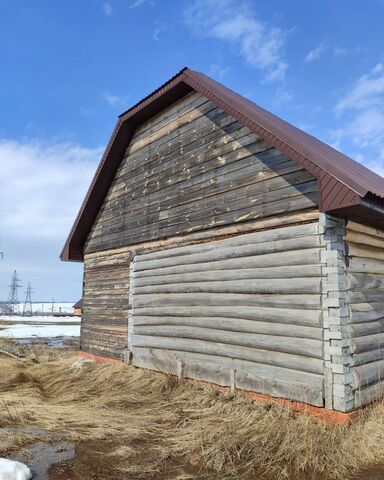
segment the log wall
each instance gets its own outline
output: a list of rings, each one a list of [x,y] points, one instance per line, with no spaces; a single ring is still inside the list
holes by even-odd
[[[367,404],[384,395],[384,265],[384,232],[350,221],[347,225],[345,238],[348,248],[349,265],[347,269],[347,277],[349,292],[350,320],[355,398],[355,406],[357,407]]]
[[[321,260],[322,242],[319,233],[319,224],[315,222],[240,235],[222,240],[136,255],[133,259],[131,296],[133,304],[130,322],[129,341],[135,365],[175,373],[182,369],[185,376],[215,383],[289,398],[320,406],[324,405],[323,376],[323,332],[321,294],[322,272]]]
[[[129,278],[129,268],[131,253],[125,249],[102,252],[86,255],[84,259],[83,311],[81,325],[81,350],[103,356],[121,359],[122,354],[127,347]]]
[[[86,243],[85,253],[90,253],[165,238],[170,238],[187,233],[284,214],[316,208],[318,204],[317,185],[316,179],[301,167],[253,133],[200,94],[191,93],[158,115],[143,123],[135,132]]]

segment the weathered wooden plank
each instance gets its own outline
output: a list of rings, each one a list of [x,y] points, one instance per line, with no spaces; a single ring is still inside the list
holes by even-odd
[[[355,382],[355,386],[357,389],[362,388],[375,383],[379,382],[384,379],[384,360],[378,361],[354,367]]]
[[[289,324],[315,326],[321,324],[322,318],[321,312],[316,310],[288,309],[264,307],[234,306],[190,306],[187,308],[179,306],[153,307],[140,308],[140,316],[165,316],[170,317],[174,316],[185,317],[201,317],[206,316],[236,318],[265,321]]]
[[[323,400],[322,393],[322,376],[303,372],[302,377],[287,368],[282,368],[249,362],[245,360],[230,359],[223,357],[173,351],[150,350],[145,348],[136,348],[134,352],[134,364],[146,368],[161,370],[170,373],[176,373],[177,362],[182,362],[185,368],[184,374],[188,378],[207,381],[221,385],[230,385],[231,379],[231,371],[236,370],[236,387],[245,390],[257,391],[261,393],[293,399],[321,406]]]
[[[174,337],[176,341],[181,338],[193,339],[214,342],[219,342],[227,344],[255,348],[277,352],[289,353],[317,358],[322,358],[323,350],[323,342],[319,340],[300,338],[300,341],[289,336],[261,334],[249,332],[241,332],[221,330],[205,327],[177,325],[136,325],[135,322],[134,331],[135,342],[137,336],[154,336],[153,343],[156,344],[157,337]]]
[[[356,337],[352,339],[353,352],[360,353],[366,351],[374,350],[378,350],[378,349],[382,350],[384,345],[384,333],[376,333],[378,334],[364,335],[366,336]]]
[[[218,248],[231,247],[236,247],[245,245],[283,240],[314,235],[318,235],[318,223],[308,223],[310,224],[297,225],[257,232],[241,235],[227,239],[221,240],[213,244],[212,243],[200,244],[193,246],[188,246],[173,248],[170,250],[156,251],[140,255],[135,258],[138,263],[156,259],[174,257],[197,252],[201,253],[214,250]]]
[[[376,289],[371,290],[359,291],[350,291],[349,294],[350,304],[356,303],[379,302],[384,303],[384,290]]]
[[[171,113],[165,112],[150,126],[145,126],[143,131],[138,130],[135,134],[99,214],[87,242],[88,252],[174,236],[193,231],[200,231],[237,222],[243,222],[289,211],[299,211],[317,206],[316,181],[286,157],[263,142],[255,135],[213,104],[197,97],[186,97]]]
[[[179,317],[175,316],[171,317],[161,316],[140,316],[140,312],[136,312],[134,316],[134,326],[152,326],[156,327],[160,325],[194,326],[213,329],[265,334],[287,336],[295,338],[307,338],[321,341],[323,333],[321,328],[317,327],[301,326],[299,330],[296,325],[271,322],[266,322],[251,320],[245,320],[241,318],[209,317]]]
[[[384,276],[379,274],[359,273],[352,273],[348,272],[347,278],[348,284],[348,288],[353,291],[356,292],[368,291],[373,289],[378,290],[384,290]]]
[[[305,249],[309,249],[320,246],[320,240],[318,236],[308,236],[295,239],[278,240],[274,242],[270,242],[247,245],[241,245],[237,247],[226,247],[220,248],[220,244],[217,242],[217,249],[212,251],[195,253],[196,249],[194,246],[190,246],[191,253],[182,255],[172,258],[150,260],[143,262],[137,262],[135,269],[137,271],[161,268],[165,266],[169,267],[182,264],[188,264],[201,263],[208,261],[223,260],[249,256],[270,254]]]
[[[149,286],[135,286],[135,294],[174,293],[200,292],[205,293],[209,292],[222,293],[275,294],[314,294],[320,292],[321,279],[317,278],[294,278],[289,281],[283,282],[278,279],[256,279],[225,281],[199,282],[172,284],[165,284]]]
[[[193,293],[193,296],[189,293],[161,294],[147,294],[141,295],[136,292],[133,303],[134,308],[138,308],[159,306],[175,306],[179,305],[190,306],[199,306],[203,305],[210,306],[248,306],[286,308],[313,310],[319,310],[321,303],[320,291],[316,294],[301,294],[271,295],[267,294],[257,295],[229,293]]]
[[[165,275],[155,275],[143,277],[139,277],[135,279],[135,286],[144,286],[164,284],[171,284],[187,282],[205,282],[220,281],[252,279],[278,279],[282,282],[298,277],[307,278],[321,276],[321,266],[315,265],[301,265],[299,266],[288,266],[253,269],[246,269],[221,270]]]
[[[348,256],[353,257],[360,257],[365,258],[376,259],[384,262],[384,249],[382,248],[371,247],[364,245],[353,243],[348,243]]]
[[[382,248],[384,247],[384,238],[379,237],[370,235],[364,233],[353,231],[348,228],[346,234],[344,238],[348,243],[350,242],[356,244],[361,244],[365,246],[368,246]]]
[[[207,355],[218,356],[225,358],[239,359],[266,365],[280,366],[284,368],[298,370],[302,372],[322,373],[322,361],[317,358],[258,349],[240,346],[232,346],[224,343],[204,341],[192,339],[158,337],[154,338],[141,335],[134,335],[132,339],[133,352],[134,358],[136,348],[145,348],[171,350],[183,352],[196,353]]]
[[[166,266],[154,269],[136,271],[136,278],[142,278],[152,276],[155,274],[162,275],[167,275],[198,272],[222,270],[241,270],[261,268],[278,268],[282,265],[287,266],[315,265],[320,262],[320,248],[313,248],[300,251],[295,251],[295,253],[289,252],[266,254],[254,256],[241,257],[232,259],[220,260],[191,264],[175,265],[170,267]]]
[[[355,393],[355,407],[358,408],[373,402],[376,400],[383,398],[384,394],[384,382],[381,381],[377,383],[366,388],[357,389]]]
[[[370,322],[366,322],[359,324],[355,324],[351,325],[352,336],[354,337],[358,337],[384,332],[384,319],[380,320],[378,320]]]
[[[375,274],[384,275],[384,261],[377,259],[368,258],[352,257],[350,259],[348,271],[351,273],[366,273],[370,275]]]

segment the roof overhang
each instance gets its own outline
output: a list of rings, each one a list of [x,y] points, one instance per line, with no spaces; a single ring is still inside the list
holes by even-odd
[[[300,164],[318,179],[320,203],[319,210],[348,217],[363,223],[374,225],[379,228],[384,228],[384,179],[329,146],[270,113],[203,74],[185,68],[158,89],[120,116],[87,193],[61,254],[61,259],[69,261],[82,261],[84,245],[111,183],[137,126],[169,106],[190,92],[196,91],[203,95],[273,146]]]

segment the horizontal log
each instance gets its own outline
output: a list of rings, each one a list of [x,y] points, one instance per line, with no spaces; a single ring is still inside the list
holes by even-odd
[[[305,338],[317,340],[321,340],[323,333],[320,327],[301,326],[279,323],[266,322],[251,320],[246,320],[241,318],[207,317],[145,316],[135,313],[133,317],[133,325],[136,330],[136,326],[151,326],[157,328],[157,326],[166,325],[191,326],[222,330],[227,330],[232,331],[287,336],[297,338]]]
[[[162,349],[216,356],[241,360],[245,360],[266,365],[277,366],[302,372],[306,372],[322,374],[323,369],[322,360],[316,358],[271,351],[239,346],[233,346],[218,342],[212,342],[190,339],[176,338],[156,337],[154,345],[154,337],[148,337],[141,335],[133,335],[132,339],[133,355],[135,355],[135,350],[138,348]]]
[[[169,267],[174,265],[200,263],[208,261],[231,259],[241,257],[245,257],[253,255],[259,255],[299,250],[309,248],[319,247],[320,241],[319,236],[309,236],[296,239],[291,239],[281,240],[271,243],[264,243],[248,245],[242,245],[238,247],[221,247],[217,241],[217,249],[211,251],[199,253],[191,253],[169,258],[142,262],[136,261],[135,266],[136,271],[160,268],[165,266]]]
[[[382,360],[384,359],[384,350],[371,350],[359,353],[354,353],[352,359],[352,364],[357,366],[358,365],[362,365],[377,361]]]
[[[321,406],[323,401],[322,389],[323,385],[321,376],[303,372],[299,373],[282,368],[269,366],[246,361],[226,358],[222,357],[172,351],[151,350],[143,348],[134,349],[133,360],[134,364],[141,367],[163,371],[167,373],[176,373],[177,363],[181,361],[184,366],[184,373],[185,377],[209,382],[224,386],[230,386],[233,380],[231,372],[236,371],[234,380],[238,389],[254,391],[273,396],[287,398]]]
[[[376,321],[380,320],[384,318],[384,308],[379,308],[381,309],[373,309],[369,311],[356,311],[352,310],[350,315],[351,323],[359,323]],[[352,308],[355,305],[351,305]]]
[[[371,247],[364,245],[352,243],[348,243],[348,257],[357,257],[375,259],[382,261],[384,261],[384,249],[382,248]]]
[[[347,226],[348,230],[349,230],[365,234],[384,239],[384,230],[381,230],[377,228],[365,225],[349,220],[348,221]]]
[[[322,321],[322,315],[320,311],[312,310],[288,309],[277,308],[236,306],[190,306],[186,308],[183,306],[168,306],[166,307],[151,307],[135,309],[134,316],[139,311],[140,316],[165,316],[170,317],[174,316],[185,317],[218,317],[239,318],[252,320],[265,321],[288,324],[315,326],[320,325]]]
[[[299,342],[296,338],[287,336],[260,334],[245,332],[218,330],[211,328],[194,326],[174,325],[135,325],[132,340],[134,345],[137,336],[153,337],[153,345],[156,345],[156,341],[158,337],[173,337],[176,339],[183,338],[215,342],[219,342],[227,344],[261,349],[306,356],[316,358],[322,358],[323,354],[323,341],[319,340],[309,339],[301,337]]]
[[[89,245],[85,246],[84,262],[92,262],[108,258],[108,255],[121,254],[128,252],[134,251],[138,253],[145,253],[157,249],[165,249],[188,244],[200,243],[201,240],[218,238],[228,235],[234,235],[246,233],[253,231],[260,231],[264,229],[271,228],[280,227],[284,225],[292,225],[304,222],[318,221],[319,212],[315,209],[311,209],[303,212],[277,215],[269,218],[261,219],[238,224],[234,224],[204,231],[191,232],[167,239],[151,240],[128,246],[99,251],[91,251]]]
[[[384,275],[384,261],[376,259],[369,258],[351,257],[349,263],[348,272],[355,273],[360,273],[375,274]]]
[[[353,291],[349,291],[350,304],[359,303],[384,302],[384,289],[380,290],[381,289],[374,289],[373,290]]]
[[[136,292],[133,298],[133,304],[134,308],[170,306],[235,306],[244,306],[271,307],[287,309],[295,309],[320,310],[321,300],[320,292],[317,294],[307,294],[267,295],[269,294],[258,295],[227,293],[223,294],[217,293],[194,293],[193,295],[180,293],[170,294],[143,294],[141,295]]]
[[[354,367],[355,384],[355,388],[357,389],[365,387],[374,383],[376,383],[384,379],[384,360],[377,361],[367,364]]]
[[[294,278],[287,281],[278,281],[281,279],[263,279],[241,280],[227,281],[197,282],[177,284],[166,284],[140,287],[135,285],[134,290],[135,294],[175,293],[199,292],[204,293],[212,292],[219,293],[225,293],[282,294],[308,294],[319,293],[321,281],[319,278]]]
[[[293,238],[310,236],[314,235],[318,235],[318,223],[310,223],[299,225],[287,226],[270,230],[245,234],[219,241],[214,243],[210,242],[191,246],[178,247],[172,249],[153,252],[136,256],[136,262],[144,262],[152,260],[174,257],[196,253],[203,253],[216,250],[217,248],[236,247],[258,243],[270,242],[280,240],[289,240]]]
[[[243,257],[221,260],[201,262],[200,263],[169,266],[164,263],[165,266],[154,269],[142,270],[137,270],[135,265],[135,278],[151,277],[155,275],[167,275],[197,272],[224,270],[237,270],[262,268],[265,269],[284,266],[303,265],[315,265],[320,263],[320,248],[313,248],[300,251],[292,252],[275,253]],[[384,279],[383,281],[383,289],[384,287]]]
[[[384,319],[380,320],[370,322],[366,322],[359,324],[355,324],[351,325],[352,332],[352,336],[355,337],[359,337],[384,332]]]
[[[350,290],[359,292],[363,291],[376,290],[384,290],[384,276],[377,274],[353,273],[348,273],[347,277],[348,287]]]
[[[384,246],[384,238],[380,238],[376,236],[368,235],[364,233],[354,231],[347,229],[346,235],[344,236],[344,240],[348,242],[352,242],[357,244],[361,244],[365,246],[370,246],[374,247],[383,248]]]
[[[358,408],[369,404],[375,401],[375,400],[382,399],[384,395],[384,382],[380,382],[366,388],[362,388],[355,391],[355,407]]]
[[[136,287],[166,284],[175,284],[197,282],[207,282],[222,281],[250,279],[250,281],[257,279],[279,279],[283,282],[298,277],[304,278],[317,277],[321,277],[322,270],[320,265],[302,265],[298,266],[288,266],[253,269],[246,269],[220,270],[200,272],[193,272],[180,274],[162,275],[156,275],[144,277],[136,277],[134,283]],[[154,273],[158,273],[156,269]]]
[[[368,335],[360,337],[356,337],[352,339],[352,344],[353,352],[359,353],[372,350],[382,349],[384,345],[384,333],[379,333],[377,334]]]

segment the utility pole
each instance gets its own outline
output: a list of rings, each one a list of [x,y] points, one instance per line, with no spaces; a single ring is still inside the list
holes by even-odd
[[[29,281],[28,284],[26,292],[25,291],[26,295],[25,301],[23,307],[23,316],[33,316],[32,303],[31,297],[32,291],[31,285]]]
[[[21,286],[20,280],[17,276],[17,273],[15,269],[12,278],[11,285],[9,285],[10,289],[10,292],[8,297],[7,306],[7,310],[9,314],[13,315],[17,313],[19,313],[19,308],[18,289],[22,287]]]

